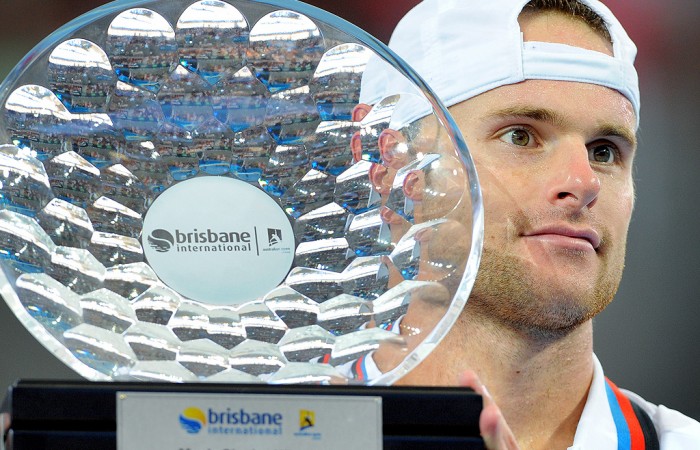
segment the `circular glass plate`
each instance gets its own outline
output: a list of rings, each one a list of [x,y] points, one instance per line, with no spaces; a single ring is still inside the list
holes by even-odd
[[[447,332],[467,301],[479,262],[483,224],[480,193],[471,159],[453,121],[423,83],[383,45],[359,29],[323,11],[297,2],[148,0],[111,3],[69,23],[37,46],[0,86],[0,277],[1,295],[29,331],[67,365],[90,380],[391,384],[422,360]]]

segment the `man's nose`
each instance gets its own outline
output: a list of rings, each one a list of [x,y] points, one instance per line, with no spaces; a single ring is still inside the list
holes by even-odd
[[[548,190],[548,200],[556,206],[574,210],[580,210],[584,208],[591,208],[595,203],[601,188],[601,182],[598,174],[592,166],[588,156],[588,149],[583,145],[576,145],[575,148],[564,149],[555,157],[556,165],[555,172]]]

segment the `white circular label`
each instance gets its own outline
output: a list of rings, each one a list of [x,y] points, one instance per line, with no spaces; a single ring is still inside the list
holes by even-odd
[[[287,216],[274,200],[259,189],[239,180],[214,176],[193,178],[174,185],[157,198],[145,215],[142,236],[144,252],[149,264],[164,283],[184,296],[200,302],[221,305],[232,305],[253,301],[278,286],[286,276],[293,262],[295,242],[292,226]]]

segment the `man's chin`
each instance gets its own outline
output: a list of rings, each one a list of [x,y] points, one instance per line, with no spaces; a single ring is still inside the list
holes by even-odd
[[[532,266],[526,268],[521,259],[494,254],[485,251],[476,281],[468,302],[468,310],[473,310],[477,314],[486,316],[520,330],[531,330],[536,333],[558,333],[567,332],[590,320],[603,310],[613,299],[620,280],[618,274],[605,272],[601,275],[588,279],[574,270],[548,271],[538,270],[533,274]]]
[[[552,337],[567,334],[588,322],[606,307],[608,302],[592,302],[588,300],[572,301],[570,297],[566,302],[530,298],[527,305],[517,301],[503,302],[495,302],[491,299],[485,299],[475,295],[469,299],[465,313],[475,315],[480,319],[494,322],[509,329],[528,335],[540,337]]]

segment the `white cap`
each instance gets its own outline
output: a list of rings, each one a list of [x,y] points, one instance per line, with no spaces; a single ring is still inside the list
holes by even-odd
[[[612,12],[598,0],[579,0],[598,14],[603,20],[612,39],[614,57],[592,50],[563,44],[531,41],[524,42],[517,18],[529,0],[424,0],[409,12],[398,24],[388,46],[404,60],[422,77],[445,106],[450,106],[500,86],[517,83],[527,79],[546,79],[582,82],[602,85],[619,91],[632,103],[639,123],[639,98],[638,77],[633,64],[636,53],[636,47]],[[400,84],[384,80],[382,91],[401,90]],[[379,87],[370,80],[366,87],[363,79],[363,89],[374,90]]]

